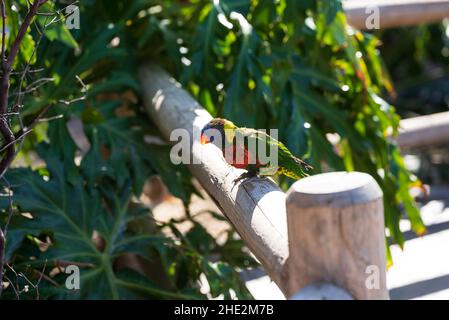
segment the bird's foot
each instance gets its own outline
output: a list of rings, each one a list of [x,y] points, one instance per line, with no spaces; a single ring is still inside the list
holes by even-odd
[[[242,180],[249,178],[251,178],[257,176],[257,173],[256,173],[252,171],[248,171],[242,174],[233,181],[234,183],[235,184],[236,184]]]

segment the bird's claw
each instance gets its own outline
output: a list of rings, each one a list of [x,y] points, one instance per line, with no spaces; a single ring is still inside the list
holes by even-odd
[[[240,176],[233,180],[234,184],[236,184],[242,180],[256,176],[256,173],[249,171],[248,171],[244,173],[240,175]]]

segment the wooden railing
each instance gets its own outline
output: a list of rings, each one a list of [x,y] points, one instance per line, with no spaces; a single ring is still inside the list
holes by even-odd
[[[351,0],[349,1],[344,1],[344,9],[350,24],[359,29],[366,29],[370,27],[370,23],[367,24],[373,14],[378,14],[379,20],[379,28],[384,28],[406,26],[437,22],[449,17],[449,0]]]
[[[355,27],[361,29],[367,29],[370,23],[367,24],[373,14],[378,14],[379,20],[379,29],[394,27],[408,26],[438,22],[449,17],[449,0],[343,0],[344,10],[350,24]],[[400,133],[397,139],[398,145],[403,149],[407,149],[426,148],[441,145],[449,145],[449,112],[443,112],[430,115],[401,120]]]
[[[418,149],[441,145],[449,145],[449,112],[441,112],[428,115],[405,119],[400,121],[400,132],[397,141],[399,145],[402,149]]]
[[[198,146],[199,141],[195,137],[201,128],[211,119],[211,115],[181,87],[179,83],[157,65],[142,66],[139,72],[146,110],[167,141],[174,129],[184,129],[192,138],[190,149],[196,164],[188,165],[193,175],[201,184],[218,206],[272,279],[288,298],[305,299],[321,298],[332,299],[387,299],[384,227],[382,192],[372,177],[363,173],[354,172],[350,173],[342,172],[320,174],[300,180],[293,185],[286,194],[269,178],[251,178],[235,184],[234,180],[244,171],[233,168],[226,163],[219,149],[212,145]]]

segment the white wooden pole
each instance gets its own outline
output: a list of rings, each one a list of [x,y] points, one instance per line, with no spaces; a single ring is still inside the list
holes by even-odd
[[[377,13],[380,23],[378,27],[382,29],[384,28],[406,26],[437,22],[449,17],[449,0],[350,0],[343,3],[345,12],[351,25],[360,29],[367,29],[371,28],[371,21]]]
[[[441,145],[445,144],[449,145],[449,112],[438,113],[401,120],[400,125],[399,134],[397,140],[399,146],[404,149],[417,148],[425,148],[431,146]]]

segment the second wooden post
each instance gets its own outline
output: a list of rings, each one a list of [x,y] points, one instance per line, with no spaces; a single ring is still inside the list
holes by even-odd
[[[356,172],[334,172],[312,176],[296,182],[287,193],[287,214],[289,247],[288,270],[288,293],[292,296],[308,285],[331,284],[343,289],[355,299],[389,299],[386,284],[386,267],[384,218],[382,192],[375,180],[368,174]]]

